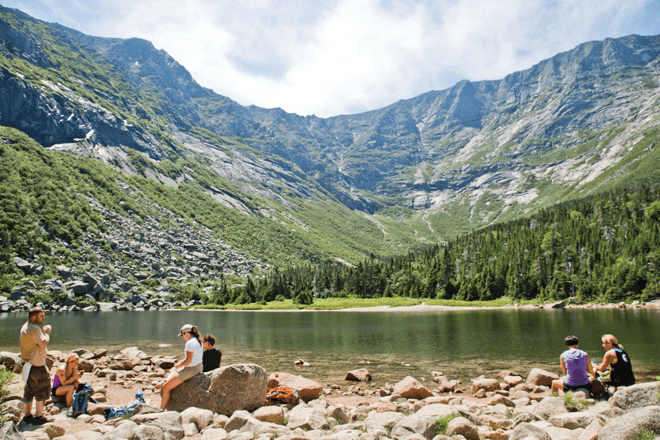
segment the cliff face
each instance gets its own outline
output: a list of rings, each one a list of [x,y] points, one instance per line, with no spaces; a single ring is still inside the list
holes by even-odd
[[[208,168],[232,181],[241,191],[255,192],[284,204],[281,194],[283,187],[295,196],[309,198],[324,192],[350,208],[372,213],[384,206],[403,206],[420,211],[426,217],[442,213],[450,203],[470,203],[469,218],[477,223],[490,223],[516,206],[514,214],[565,198],[567,191],[590,191],[599,179],[612,182],[633,171],[626,164],[646,158],[650,149],[634,147],[647,144],[660,119],[660,37],[634,36],[590,42],[497,81],[461,82],[446,90],[434,91],[366,113],[328,118],[304,117],[279,110],[245,107],[198,85],[183,66],[145,40],[94,38],[60,26],[43,23],[17,11],[0,7],[0,124],[16,127],[46,146],[98,158],[130,172],[136,172],[126,157],[131,148],[156,161],[179,156],[205,157]],[[150,177],[165,181],[157,172]]]

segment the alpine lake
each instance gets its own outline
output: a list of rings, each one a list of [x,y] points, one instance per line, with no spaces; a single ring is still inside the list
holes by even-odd
[[[47,313],[44,323],[52,326],[50,350],[68,351],[77,348],[97,349],[105,347],[111,355],[134,345],[149,355],[183,356],[184,341],[177,336],[180,327],[187,323],[196,325],[202,334],[211,333],[216,337],[216,345],[223,353],[222,365],[241,363],[254,363],[262,366],[270,373],[278,371],[301,375],[324,384],[342,384],[347,371],[365,367],[371,372],[373,386],[395,383],[408,376],[426,380],[429,388],[432,371],[440,371],[450,380],[457,379],[466,384],[481,375],[494,378],[501,370],[513,370],[525,378],[532,368],[538,367],[560,374],[559,356],[565,350],[564,337],[571,334],[578,336],[581,348],[599,363],[605,352],[601,344],[600,335],[613,333],[629,353],[638,382],[653,380],[660,375],[660,309],[632,308],[623,309],[607,308],[534,309],[510,308],[421,312],[302,311],[280,312],[252,311],[179,311],[81,312]],[[27,313],[1,313],[0,318],[0,350],[18,352],[19,329],[27,319]],[[298,367],[293,364],[299,358],[310,365]]]

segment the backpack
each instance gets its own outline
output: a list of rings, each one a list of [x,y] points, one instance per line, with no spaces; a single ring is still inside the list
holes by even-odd
[[[145,404],[143,393],[139,390],[136,394],[136,399],[128,404],[117,407],[112,408],[104,408],[103,412],[106,419],[107,420],[117,417],[122,417],[126,414],[132,414],[136,407],[141,404]]]
[[[93,391],[91,386],[87,384],[80,384],[76,393],[74,393],[72,405],[69,409],[67,413],[69,417],[75,418],[82,414],[87,414],[87,405],[91,395]]]
[[[299,396],[296,390],[290,387],[286,386],[284,387],[280,387],[269,389],[266,397],[265,406],[269,406],[281,404],[286,404],[297,405],[299,402]]]

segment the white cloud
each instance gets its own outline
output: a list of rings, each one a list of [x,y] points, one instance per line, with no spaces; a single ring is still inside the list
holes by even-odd
[[[501,78],[584,42],[634,33],[660,34],[660,11],[656,0],[399,0],[336,0],[321,2],[298,0],[254,0],[249,2],[194,0],[101,0],[82,2],[78,0],[9,0],[4,3],[47,21],[55,21],[93,35],[120,37],[140,37],[152,41],[156,47],[165,50],[190,71],[199,83],[243,104],[282,108],[291,112],[324,116],[372,110],[429,91],[450,87],[462,79],[479,80]]]

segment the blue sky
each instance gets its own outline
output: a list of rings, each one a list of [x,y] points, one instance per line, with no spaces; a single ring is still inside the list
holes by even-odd
[[[159,49],[165,50],[187,69],[200,84],[243,104],[269,108],[280,107],[287,111],[303,115],[313,114],[324,117],[368,111],[433,90],[445,89],[464,79],[475,81],[501,78],[585,42],[633,34],[660,35],[660,0],[315,0],[0,0],[3,6],[19,9],[38,19],[61,24],[91,35],[122,38],[137,37],[149,40]]]

